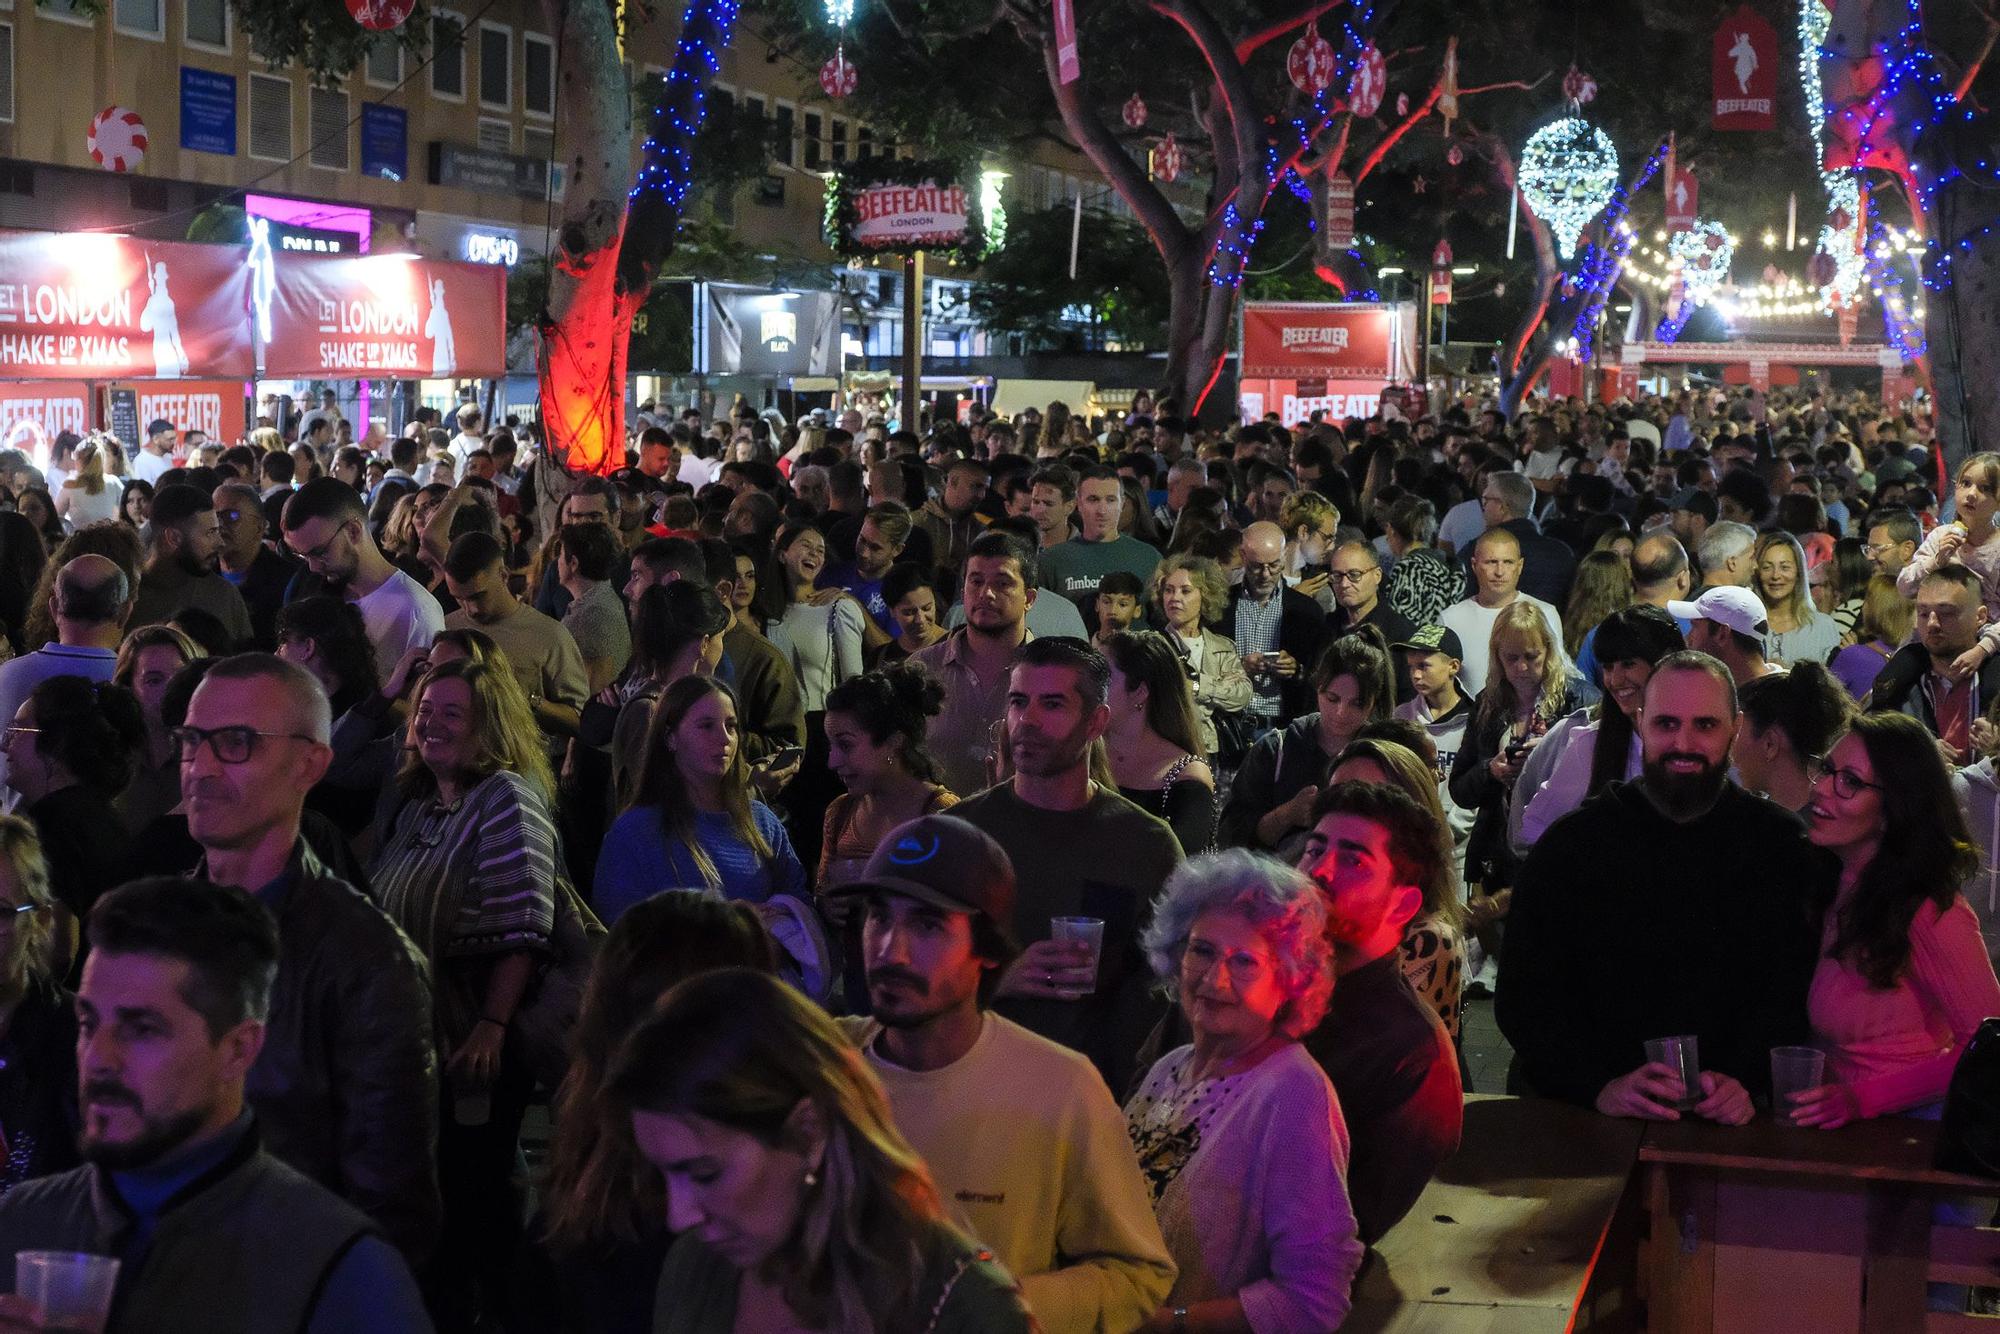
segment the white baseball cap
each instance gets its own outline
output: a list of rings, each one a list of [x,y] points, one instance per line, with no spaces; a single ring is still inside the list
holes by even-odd
[[[1763,604],[1756,594],[1747,588],[1726,585],[1707,588],[1693,601],[1671,601],[1665,605],[1668,614],[1683,620],[1706,619],[1723,625],[1736,632],[1761,639],[1770,633],[1767,614]]]

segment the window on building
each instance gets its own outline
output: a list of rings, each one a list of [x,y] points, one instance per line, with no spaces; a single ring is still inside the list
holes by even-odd
[[[512,154],[512,126],[508,121],[482,117],[478,125],[478,143],[481,148],[491,152]]]
[[[844,120],[834,119],[831,124],[831,134],[830,155],[832,163],[839,164],[848,162],[849,140],[849,125]]]
[[[15,118],[14,63],[14,27],[10,24],[0,24],[0,122],[11,123]]]
[[[794,107],[780,103],[775,106],[774,147],[773,154],[775,162],[779,165],[789,167],[796,162],[796,116]]]
[[[802,164],[805,170],[816,171],[823,167],[824,149],[822,138],[824,131],[822,114],[809,111],[803,115],[803,128],[804,134]]]
[[[313,87],[309,89],[309,160],[313,166],[338,171],[346,171],[351,167],[349,99],[344,90]]]
[[[94,25],[97,10],[86,6],[86,0],[39,0],[36,6],[37,12],[46,17],[87,26]]]
[[[555,154],[555,137],[553,131],[546,129],[524,128],[522,135],[522,155],[538,161],[552,162]]]
[[[512,29],[482,22],[479,29],[479,98],[481,105],[499,109],[512,109]]]
[[[373,39],[364,64],[364,72],[367,83],[375,87],[394,88],[402,81],[402,49],[399,43],[385,35]]]
[[[523,87],[524,107],[527,113],[535,116],[554,117],[555,69],[554,46],[550,39],[533,33],[524,34]]]
[[[432,14],[432,44],[431,84],[434,95],[451,100],[462,100],[465,94],[465,67],[463,22],[461,16],[438,10]]]
[[[227,0],[185,0],[184,19],[184,37],[188,44],[227,51],[230,42]]]
[[[116,0],[114,10],[114,24],[120,32],[155,38],[164,37],[164,0]]]
[[[856,132],[856,158],[860,161],[869,161],[875,156],[875,143],[873,130],[869,127],[864,126],[858,128]]]
[[[253,158],[276,161],[288,161],[294,156],[292,123],[291,80],[253,72],[249,76],[249,155]]]

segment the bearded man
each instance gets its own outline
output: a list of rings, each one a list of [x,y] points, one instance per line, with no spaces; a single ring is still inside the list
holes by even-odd
[[[1735,688],[1727,667],[1707,654],[1685,650],[1662,659],[1648,683],[1639,722],[1644,764],[1640,779],[1612,785],[1548,830],[1517,876],[1496,1000],[1496,1019],[1518,1054],[1521,1072],[1534,1091],[1620,1116],[1669,1121],[1688,1114],[1732,1125],[1751,1118],[1753,1094],[1768,1091],[1769,1048],[1805,1042],[1809,1031],[1806,1000],[1817,948],[1809,905],[1833,889],[1838,864],[1810,844],[1797,817],[1729,782],[1729,752],[1739,722]],[[1698,1039],[1699,1073],[1689,1085],[1678,1070],[1648,1058],[1647,1041],[1681,1035]]]

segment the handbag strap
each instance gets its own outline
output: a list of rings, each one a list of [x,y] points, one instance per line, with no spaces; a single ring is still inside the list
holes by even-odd
[[[960,1257],[955,1263],[952,1273],[948,1276],[934,1305],[924,1329],[924,1334],[934,1334],[938,1330],[943,1311],[961,1278],[974,1264],[992,1260],[992,1253],[983,1249]]]

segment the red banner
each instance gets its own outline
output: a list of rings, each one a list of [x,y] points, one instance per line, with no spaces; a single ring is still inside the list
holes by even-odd
[[[280,254],[275,261],[275,289],[271,303],[271,337],[265,349],[265,374],[270,378],[410,379],[505,375],[505,270],[497,266],[451,263],[399,256],[336,257]]]
[[[1725,20],[1714,38],[1712,60],[1713,128],[1724,131],[1767,131],[1775,128],[1778,75],[1778,43],[1775,29],[1746,4]]]
[[[1244,304],[1240,378],[1306,378],[1390,380],[1408,378],[1414,366],[1414,321],[1405,308],[1389,305],[1273,302]]]
[[[248,268],[240,248],[142,240],[131,237],[92,233],[0,232],[0,376],[45,379],[162,378],[252,375],[254,367],[247,310]]]
[[[1308,421],[1315,410],[1323,413],[1322,421],[1339,426],[1351,419],[1367,420],[1377,416],[1386,385],[1375,380],[1300,380],[1274,378],[1243,381],[1239,390],[1239,411],[1245,425],[1260,421],[1266,412],[1278,413],[1282,425],[1289,429]]]
[[[1055,0],[1054,6],[1059,82],[1065,85],[1076,82],[1080,76],[1080,67],[1075,16],[1074,0]]]
[[[137,392],[137,419],[142,430],[154,420],[167,420],[181,433],[197,429],[209,438],[229,446],[244,436],[246,424],[244,383],[240,381],[191,381],[174,384],[114,384],[109,388],[131,388]]]
[[[44,448],[59,433],[66,430],[82,435],[90,429],[87,390],[81,385],[72,387],[56,384],[0,384],[0,444],[33,452],[34,444],[26,437],[32,434],[24,429],[28,423],[38,427],[45,438]]]
[[[1688,169],[1677,169],[1667,184],[1666,225],[1669,231],[1691,229],[1697,217],[1699,187],[1697,178]]]

